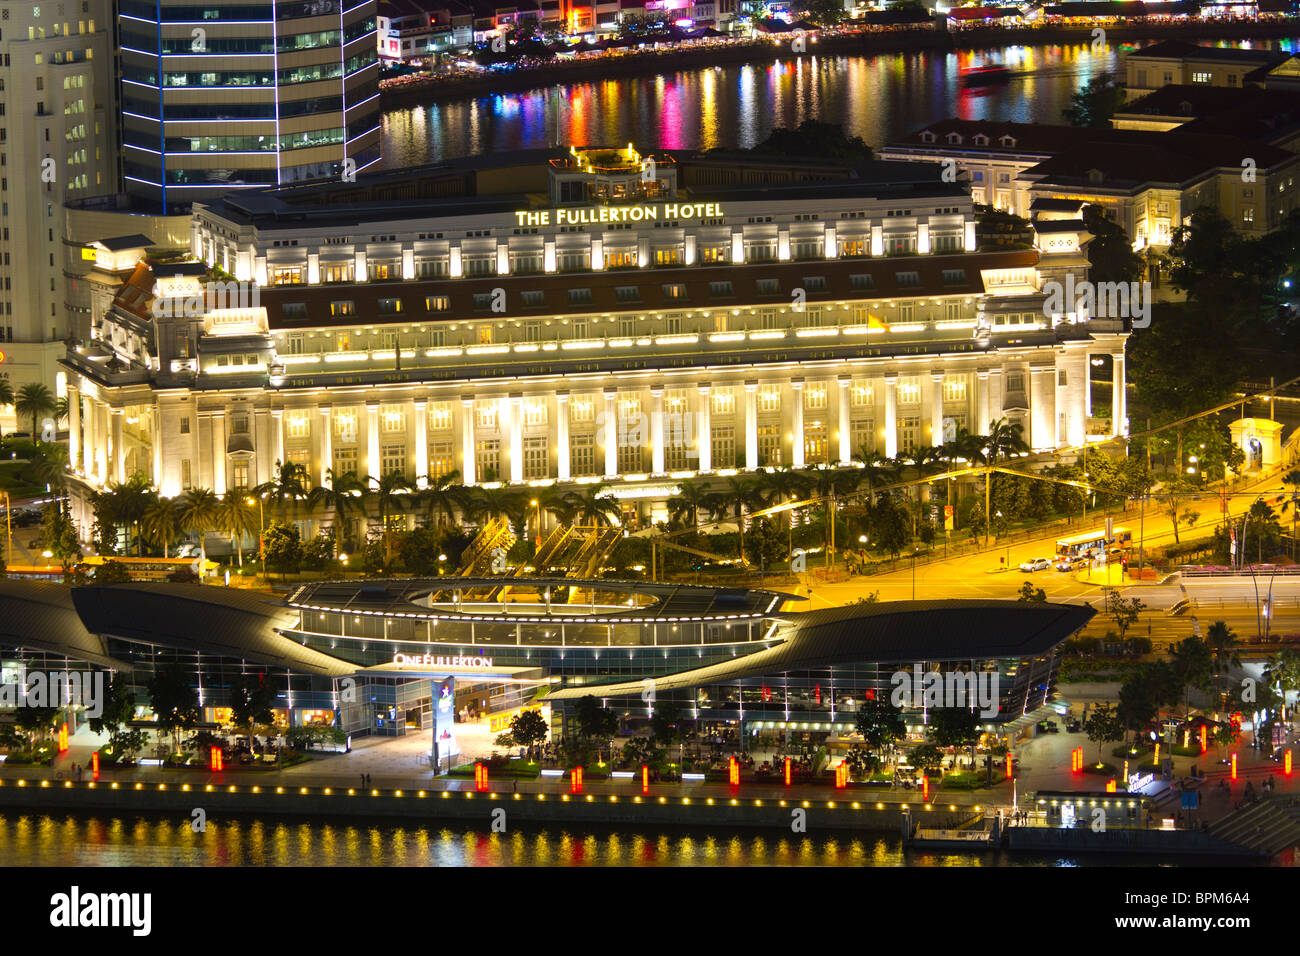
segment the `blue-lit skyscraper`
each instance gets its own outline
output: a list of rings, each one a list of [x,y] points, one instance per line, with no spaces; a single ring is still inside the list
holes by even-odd
[[[375,0],[118,0],[121,61],[122,171],[126,191],[146,203],[173,211],[236,188],[248,188],[341,176],[376,163],[379,157],[379,112]]]

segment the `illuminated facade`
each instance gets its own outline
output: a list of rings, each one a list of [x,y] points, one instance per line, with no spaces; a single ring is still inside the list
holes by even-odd
[[[64,359],[73,394],[71,462],[87,488],[145,473],[167,496],[204,486],[221,494],[268,480],[277,460],[302,464],[316,485],[349,471],[374,477],[400,471],[417,484],[456,470],[466,485],[608,482],[630,525],[660,519],[681,478],[778,466],[839,466],[869,451],[895,457],[1004,418],[1021,423],[1036,450],[1075,446],[1125,432],[1122,320],[1044,313],[1043,280],[1086,269],[1081,222],[1057,218],[1035,249],[977,252],[971,197],[926,165],[876,162],[857,178],[839,166],[712,154],[639,156],[631,149],[532,154],[364,177],[357,185],[331,184],[233,196],[195,208],[192,249],[202,263],[137,265],[111,304],[95,317],[93,338]],[[1114,361],[1113,416],[1092,417],[1089,369]],[[233,273],[242,302],[202,302],[208,265]]]
[[[126,193],[167,211],[234,190],[349,175],[378,161],[379,116],[376,0],[226,0],[216,5],[198,0],[169,0],[161,5],[143,0],[120,0],[123,174]]]

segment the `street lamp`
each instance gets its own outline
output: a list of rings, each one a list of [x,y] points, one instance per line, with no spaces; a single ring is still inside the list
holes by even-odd
[[[915,601],[916,577],[915,573],[916,569],[916,560],[919,553],[919,546],[914,545],[912,555],[912,600]]]

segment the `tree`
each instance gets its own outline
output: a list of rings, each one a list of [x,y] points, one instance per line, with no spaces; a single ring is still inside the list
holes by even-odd
[[[273,709],[276,699],[275,689],[265,678],[264,673],[255,674],[237,674],[232,681],[229,702],[232,721],[236,727],[246,726],[248,730],[250,753],[253,749],[253,736],[257,725],[268,725],[274,720]]]
[[[521,711],[512,718],[510,725],[510,735],[516,745],[528,748],[544,742],[549,732],[549,728],[541,714],[537,710],[526,709]]]
[[[299,502],[307,500],[309,495],[308,486],[310,482],[310,476],[305,466],[295,462],[282,462],[277,460],[272,476],[269,480],[252,488],[252,495],[265,499],[282,517],[286,517],[296,510]]]
[[[45,504],[43,511],[43,538],[47,547],[60,562],[66,573],[72,562],[83,557],[75,522],[72,518],[66,501],[55,501]]]
[[[750,533],[745,542],[746,556],[750,563],[759,567],[764,573],[784,563],[789,557],[788,540],[772,519],[765,517],[759,519],[751,526]]]
[[[242,542],[246,535],[256,538],[261,532],[261,516],[258,509],[249,498],[238,490],[227,491],[223,498],[217,503],[214,518],[214,526],[230,536],[231,547],[237,551],[239,567],[242,567]]]
[[[390,531],[395,519],[409,506],[410,500],[408,493],[413,487],[401,472],[392,471],[377,480],[374,492],[384,545],[385,563],[392,562],[392,553]]]
[[[348,549],[351,538],[348,521],[351,513],[364,513],[366,497],[369,489],[367,483],[351,471],[337,475],[330,469],[326,471],[327,485],[314,487],[308,494],[309,507],[314,510],[321,508],[332,513],[332,526],[335,530],[336,543]]]
[[[283,574],[297,571],[301,562],[302,552],[300,533],[295,525],[285,522],[277,522],[266,530],[263,544],[267,569],[278,571]]]
[[[430,522],[436,518],[439,524],[443,523],[443,518],[449,524],[455,521],[458,513],[464,513],[468,499],[467,490],[460,482],[460,472],[455,470],[434,478],[426,478],[426,487],[418,494],[418,500],[423,507]]]
[[[1041,588],[1035,588],[1032,582],[1026,581],[1021,588],[1017,600],[1021,602],[1034,603],[1046,603],[1047,599],[1045,591]]]
[[[655,701],[650,719],[651,739],[665,746],[669,746],[681,736],[681,728],[680,723],[682,716],[680,708],[666,701]]]
[[[1102,703],[1093,708],[1084,722],[1083,728],[1090,741],[1099,744],[1098,765],[1102,763],[1102,748],[1106,742],[1116,742],[1122,739],[1125,731],[1125,722],[1116,707],[1106,703]]]
[[[201,561],[206,565],[206,552],[205,541],[207,532],[218,527],[218,514],[220,500],[212,490],[205,488],[192,488],[179,498],[179,520],[182,530],[198,535]]]
[[[1090,265],[1088,276],[1091,282],[1130,282],[1139,280],[1145,271],[1145,263],[1141,255],[1134,251],[1131,240],[1122,227],[1107,217],[1105,208],[1097,204],[1088,204],[1083,207],[1083,220],[1087,231],[1094,237],[1088,242],[1087,253]]]
[[[862,780],[868,777],[879,769],[881,762],[880,758],[864,747],[853,745],[846,754],[845,761],[851,776],[855,780]]]
[[[66,445],[46,443],[38,443],[27,464],[20,473],[23,480],[38,484],[44,484],[53,489],[61,489],[65,486],[68,463],[68,449]]]
[[[614,525],[621,516],[621,508],[618,502],[603,484],[585,485],[571,496],[575,518],[585,524],[604,526]]]
[[[156,717],[160,743],[163,732],[169,732],[173,735],[174,753],[181,752],[180,731],[191,728],[199,722],[200,712],[198,690],[191,684],[189,672],[178,666],[160,668],[146,683],[152,709]]]
[[[910,517],[906,508],[890,495],[886,494],[881,496],[870,509],[871,539],[874,545],[889,553],[896,559],[910,539]]]
[[[1104,72],[1091,80],[1080,90],[1071,96],[1071,106],[1062,113],[1071,126],[1091,128],[1108,128],[1112,117],[1125,100],[1125,89],[1110,72]]]
[[[1212,657],[1215,674],[1228,682],[1228,670],[1230,666],[1241,667],[1241,661],[1236,649],[1238,645],[1237,634],[1223,621],[1214,621],[1206,631],[1206,641]]]
[[[589,740],[612,736],[617,730],[617,713],[602,706],[599,700],[590,694],[578,699],[574,707],[574,718],[578,735]]]
[[[98,585],[128,583],[132,580],[125,565],[118,561],[107,560],[96,569],[94,575],[94,583]]]
[[[432,576],[438,573],[440,563],[437,558],[441,553],[441,542],[442,536],[438,530],[421,526],[402,536],[397,547],[399,557],[406,571],[416,576]]]
[[[815,157],[819,159],[859,165],[870,162],[873,158],[872,148],[859,137],[849,137],[845,133],[842,126],[813,120],[805,120],[794,130],[784,127],[774,128],[767,138],[753,148],[753,152],[774,154],[786,157]]]
[[[0,377],[0,409],[14,405],[15,401],[15,396],[12,384],[7,374]]]
[[[1190,712],[1190,689],[1206,687],[1213,671],[1213,658],[1207,643],[1200,638],[1193,636],[1184,639],[1171,646],[1169,650],[1170,661],[1176,683],[1184,695],[1185,713]]]
[[[1181,689],[1172,667],[1167,661],[1158,661],[1140,667],[1119,689],[1118,709],[1125,728],[1136,731],[1143,731],[1158,714],[1160,706],[1174,703],[1180,695]]]
[[[58,707],[21,706],[16,709],[14,720],[15,726],[26,735],[28,749],[33,748],[46,740],[49,734],[62,712]]]
[[[1119,637],[1122,642],[1129,627],[1137,621],[1141,612],[1146,606],[1139,598],[1124,598],[1117,589],[1110,589],[1106,591],[1105,608],[1105,613],[1114,620],[1119,631]]]
[[[141,520],[141,527],[143,534],[154,546],[162,548],[165,557],[169,556],[170,545],[179,535],[181,531],[180,513],[178,502],[174,499],[156,496],[150,503]]]
[[[901,710],[893,705],[886,699],[879,697],[864,701],[857,714],[856,729],[863,738],[865,746],[875,753],[883,752],[906,735],[906,726]]]
[[[706,483],[696,479],[687,479],[680,482],[678,493],[668,499],[668,513],[670,522],[685,527],[698,527],[701,510],[706,509],[710,497]]]
[[[907,755],[909,764],[927,774],[941,767],[943,755],[939,748],[931,744],[923,744],[912,748]]]
[[[1275,688],[1282,701],[1283,714],[1285,718],[1287,695],[1300,688],[1300,652],[1293,648],[1283,648],[1279,653],[1270,658],[1266,664],[1263,675],[1265,683]]]
[[[38,419],[44,415],[53,415],[58,404],[46,385],[39,383],[30,383],[22,386],[18,391],[14,405],[16,416],[30,416],[32,423],[31,436],[33,440],[39,439],[41,432],[38,426]]]

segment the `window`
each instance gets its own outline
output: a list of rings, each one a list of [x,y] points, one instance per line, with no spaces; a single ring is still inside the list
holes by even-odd
[[[1068,386],[1068,380],[1067,369],[1063,368],[1059,368],[1057,371],[1057,385],[1060,387],[1064,387]]]
[[[248,434],[249,428],[249,417],[247,413],[236,413],[231,415],[230,420],[230,429],[232,435],[244,435]]]
[[[874,289],[874,279],[872,275],[868,274],[855,274],[850,276],[851,284],[851,288],[855,290],[869,290]]]
[[[355,443],[357,439],[357,415],[350,410],[340,410],[334,414],[334,436],[337,441],[345,443]]]
[[[483,345],[489,345],[493,343],[493,330],[491,325],[482,325],[477,328],[477,334],[478,344]]]
[[[729,281],[717,281],[709,283],[710,292],[710,296],[715,298],[730,297],[734,296],[733,284]]]
[[[570,467],[572,475],[576,477],[589,476],[597,474],[595,462],[595,448],[593,436],[588,434],[570,436]]]
[[[782,462],[781,428],[779,424],[758,425],[757,431],[759,462],[759,466],[768,467],[780,466]]]
[[[539,307],[544,305],[544,292],[539,290],[530,290],[521,292],[521,297],[522,305],[526,307]]]
[[[681,261],[681,252],[679,248],[675,247],[655,249],[655,266],[679,265]]]
[[[455,469],[451,442],[434,442],[429,445],[428,477],[432,479],[440,478],[448,474]]]
[[[592,302],[592,292],[590,288],[583,288],[581,289],[570,289],[568,293],[570,303],[575,304],[588,303]]]
[[[757,293],[761,295],[770,295],[780,293],[780,283],[778,279],[774,278],[760,278],[755,281],[755,288]]]
[[[710,397],[712,414],[718,416],[730,416],[735,414],[735,390],[729,386],[713,388]]]
[[[624,268],[633,268],[638,266],[637,253],[633,250],[624,250],[620,251],[611,251],[606,253],[606,267],[611,269]]]
[[[728,262],[729,258],[727,246],[708,246],[702,247],[699,251],[700,261],[705,264],[712,264]]]
[[[781,411],[781,396],[780,387],[768,385],[760,388],[758,399],[759,412],[776,413]]]
[[[182,416],[180,420],[180,425],[179,430],[180,434],[185,435],[190,434],[190,416]]]
[[[896,398],[898,405],[918,405],[920,401],[920,385],[915,379],[900,379],[896,387]]]
[[[814,421],[805,424],[804,435],[804,444],[805,462],[809,464],[823,464],[827,462],[828,446],[826,423],[819,421]]]
[[[549,473],[549,464],[548,441],[547,437],[531,437],[523,439],[523,474],[525,479],[538,479],[548,477]]]
[[[473,307],[475,311],[486,311],[492,308],[493,293],[489,292],[485,293],[477,293],[473,294]]]
[[[1013,372],[1006,375],[1006,390],[1009,392],[1024,392],[1024,380],[1023,373]]]
[[[588,424],[595,421],[595,402],[589,398],[574,397],[569,404],[570,422],[574,424]]]
[[[296,267],[292,268],[275,268],[272,275],[272,285],[296,285],[302,283],[302,269]]]
[[[402,303],[400,299],[394,298],[381,298],[377,300],[377,310],[379,314],[396,314],[402,312]]]
[[[809,277],[803,277],[802,281],[804,288],[808,292],[824,293],[827,289],[827,283],[825,277],[821,276],[813,276]]]
[[[453,423],[453,407],[451,402],[435,402],[430,404],[429,409],[430,427],[434,430],[443,431],[452,429]]]
[[[404,444],[384,444],[381,449],[381,475],[388,475],[395,472],[405,476],[407,468],[406,450]]]
[[[920,431],[920,419],[915,417],[898,418],[898,445],[900,453],[909,453],[915,450],[918,446]]]
[[[247,489],[249,486],[249,471],[250,465],[247,459],[232,461],[231,470],[231,485],[232,489]]]
[[[548,417],[547,405],[542,400],[529,400],[524,403],[523,408],[524,425],[528,427],[543,427],[547,425]]]
[[[481,439],[476,444],[476,473],[480,481],[494,481],[498,480],[500,468],[500,444],[498,440],[492,439]]]
[[[616,288],[616,299],[620,302],[635,302],[640,300],[639,286],[621,286]]]
[[[851,455],[860,456],[866,452],[876,451],[876,434],[873,419],[859,419],[851,422]]]
[[[896,277],[897,284],[901,288],[918,287],[920,284],[919,272],[897,272]]]
[[[662,286],[664,298],[671,300],[680,300],[686,298],[686,288],[684,284],[666,284]]]
[[[959,285],[965,283],[966,279],[966,274],[964,269],[954,269],[950,270],[943,270],[942,275],[942,280],[945,285]]]
[[[808,410],[824,410],[827,406],[827,391],[824,385],[810,385],[804,388],[804,407]]]
[[[190,490],[192,486],[192,478],[191,461],[188,459],[182,459],[180,464],[181,466],[181,484],[182,490]]]
[[[286,434],[289,439],[307,439],[310,435],[310,418],[308,412],[294,412],[286,415],[285,422]]]
[[[496,400],[479,401],[475,405],[476,427],[488,429],[496,429],[498,425],[499,404]]]
[[[865,408],[872,407],[874,403],[873,387],[867,382],[854,382],[849,386],[851,407],[858,408]]]
[[[770,330],[778,328],[778,312],[774,309],[764,309],[759,312],[760,328],[764,330]]]
[[[965,378],[956,378],[946,377],[942,384],[942,395],[944,403],[953,402],[951,403],[965,402],[967,398],[967,384]]]
[[[333,316],[350,316],[355,314],[355,303],[351,300],[337,300],[330,303],[330,314]]]
[[[400,406],[383,406],[380,416],[382,432],[390,434],[403,434],[406,430],[406,421],[405,410]]]
[[[678,314],[665,315],[665,331],[669,334],[679,334],[683,331],[682,322],[682,317]]]
[[[711,452],[713,469],[730,468],[737,465],[736,457],[735,430],[733,426],[712,426],[711,431]]]

